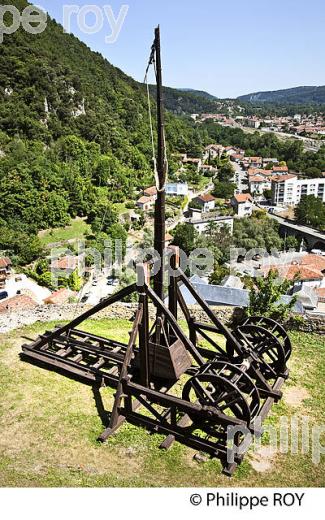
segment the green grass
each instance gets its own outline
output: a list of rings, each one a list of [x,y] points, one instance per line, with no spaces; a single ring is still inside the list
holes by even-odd
[[[126,209],[126,203],[114,203],[114,208],[120,216],[121,215],[122,215],[129,212],[130,211],[127,207]]]
[[[66,243],[70,240],[74,240],[83,239],[90,231],[90,227],[83,219],[77,218],[72,220],[70,225],[62,228],[56,228],[43,231],[39,232],[39,237],[43,246],[45,247],[53,243],[58,243],[62,244]]]
[[[55,324],[36,324],[2,336],[0,346],[0,486],[19,487],[89,486],[108,487],[163,487],[207,486],[214,487],[251,486],[255,487],[280,486],[299,487],[324,486],[324,460],[318,465],[313,464],[310,453],[302,455],[276,453],[270,470],[260,473],[252,468],[250,453],[231,480],[221,474],[219,460],[211,460],[201,465],[193,460],[194,451],[175,442],[169,451],[162,451],[158,448],[163,436],[150,434],[144,429],[126,424],[104,445],[98,443],[96,439],[104,428],[97,412],[91,388],[57,374],[22,362],[18,355],[26,337],[34,337],[45,330],[50,330]],[[310,397],[297,407],[287,402],[285,393],[284,399],[274,407],[267,422],[278,428],[280,415],[291,416],[308,416],[312,425],[324,421],[325,409],[322,387],[325,376],[325,339],[318,336],[294,333],[292,337],[294,346],[293,356],[290,361],[291,377],[287,383],[285,392],[293,388],[303,388],[309,392]],[[122,341],[127,341],[130,322],[121,320],[101,320],[86,322],[84,329]],[[111,410],[114,391],[106,387],[101,392],[106,410]]]

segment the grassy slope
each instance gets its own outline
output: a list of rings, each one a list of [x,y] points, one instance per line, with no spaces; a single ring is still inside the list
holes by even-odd
[[[86,222],[86,221],[80,218],[77,218],[73,220],[72,219],[70,225],[65,227],[46,230],[39,233],[39,237],[43,246],[47,246],[54,243],[65,243],[71,240],[75,241],[79,239],[83,239],[90,231],[90,226]]]
[[[97,413],[91,388],[20,361],[18,355],[24,336],[34,337],[39,332],[51,328],[53,324],[38,324],[1,337],[0,348],[0,486],[138,486],[174,486],[324,486],[324,461],[316,467],[311,461],[311,455],[277,455],[271,470],[263,473],[257,473],[250,464],[248,457],[231,480],[221,475],[219,461],[212,460],[200,465],[192,460],[194,451],[177,443],[167,452],[158,449],[162,436],[148,434],[145,430],[125,424],[104,446],[96,442],[96,437],[104,430]],[[312,396],[299,408],[293,408],[284,402],[274,407],[269,421],[276,425],[280,415],[308,415],[312,422],[319,422],[325,411],[324,402],[320,390],[324,379],[325,353],[325,339],[305,334],[293,334],[294,353],[290,362],[292,374],[287,386],[305,387]],[[94,321],[87,324],[88,329],[103,335],[107,333],[116,339],[126,341],[128,336],[129,321]],[[111,409],[113,393],[109,388],[101,391],[107,409]]]

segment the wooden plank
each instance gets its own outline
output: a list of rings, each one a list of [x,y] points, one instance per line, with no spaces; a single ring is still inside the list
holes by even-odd
[[[69,346],[78,350],[91,354],[96,355],[105,359],[108,361],[114,362],[118,364],[123,364],[124,354],[115,353],[112,351],[103,352],[103,350],[96,346],[91,344],[86,344],[74,339],[69,339]],[[65,336],[61,337],[55,338],[54,343],[58,341],[65,342]]]
[[[168,450],[175,441],[176,440],[175,435],[171,434],[170,433],[160,445],[159,448]],[[178,422],[177,425],[180,427],[184,427],[189,426],[192,422],[190,418],[186,413]]]
[[[93,365],[92,364],[92,368],[97,369],[102,368],[100,367],[104,366],[107,361],[102,357]]]
[[[107,373],[96,370],[91,367],[83,366],[79,365],[71,360],[67,359],[63,359],[49,352],[39,352],[32,349],[28,350],[26,345],[21,356],[24,358],[30,358],[40,362],[46,366],[56,367],[64,371],[69,374],[80,376],[88,380],[101,382],[103,380],[109,385],[116,387],[119,379],[113,375],[108,375]]]
[[[98,342],[104,345],[104,348],[111,347],[116,348],[120,346],[121,350],[126,350],[127,344],[118,341],[88,333],[78,329],[72,329],[71,333],[77,336],[84,337],[87,335],[90,339]]]
[[[40,348],[45,345],[51,341],[57,336],[66,332],[73,329],[84,321],[91,317],[95,314],[131,294],[136,291],[136,284],[133,284],[123,289],[112,295],[89,310],[85,312],[65,325],[49,333],[40,340],[38,340],[30,346],[36,346]]]
[[[194,358],[200,366],[205,363],[204,359],[197,350],[193,344],[187,337],[179,326],[173,315],[171,314],[169,310],[164,304],[157,296],[154,292],[150,287],[146,287],[148,294],[159,310],[164,314],[165,314],[166,318],[170,324],[176,336],[182,341],[184,345]]]
[[[134,346],[139,332],[139,328],[141,321],[143,317],[143,305],[141,302],[139,305],[130,335],[129,341],[122,366],[115,396],[109,427],[99,438],[102,442],[108,438],[108,436],[113,434],[123,422],[125,419],[121,418],[120,408],[123,395],[123,382],[128,376],[128,368],[130,363],[132,359]]]

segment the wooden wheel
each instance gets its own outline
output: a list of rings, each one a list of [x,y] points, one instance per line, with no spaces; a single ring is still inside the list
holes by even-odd
[[[214,362],[203,366],[198,374],[189,379],[185,385],[183,391],[182,398],[190,402],[198,402],[202,405],[214,407],[223,414],[234,417],[244,421],[249,424],[258,411],[259,407],[259,396],[257,388],[247,374],[246,374],[238,367],[228,363],[218,362]],[[192,417],[194,423],[197,418]]]
[[[261,316],[253,316],[246,319],[241,325],[256,325],[262,327],[272,333],[278,340],[281,344],[284,350],[285,354],[286,362],[290,358],[292,350],[291,342],[289,337],[283,326],[274,320],[270,318],[266,318]]]
[[[257,359],[258,368],[260,369],[265,378],[269,379],[276,378],[286,370],[286,357],[284,347],[273,333],[261,326],[247,324],[238,327],[236,332],[238,337],[242,339],[248,351],[250,350]]]

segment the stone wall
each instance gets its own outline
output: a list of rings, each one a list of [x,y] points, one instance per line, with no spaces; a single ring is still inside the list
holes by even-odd
[[[92,307],[81,304],[67,304],[62,306],[52,305],[44,305],[31,309],[12,312],[0,313],[0,333],[4,333],[24,326],[33,324],[37,322],[55,322],[72,320]],[[92,319],[116,319],[131,320],[137,308],[137,304],[117,303],[93,315]],[[310,332],[320,334],[325,334],[325,314],[308,314],[297,319],[294,323],[292,328],[305,332]],[[237,308],[220,306],[213,308],[214,313],[223,323],[228,324],[234,321],[239,321],[243,316],[243,309]],[[198,321],[206,321],[205,313],[197,306],[190,306],[189,309]],[[155,315],[155,309],[151,304],[149,307],[150,318],[153,319]],[[183,317],[180,311],[179,318]]]
[[[28,325],[38,322],[45,322],[68,321],[73,319],[92,307],[81,304],[67,304],[65,305],[43,305],[29,310],[23,309],[19,311],[2,313],[0,315],[0,333],[4,333]],[[132,319],[137,308],[137,304],[116,303],[94,315],[91,319],[102,319],[106,318],[113,319],[121,319],[128,320]],[[237,317],[242,315],[241,309],[226,307],[215,307],[214,312],[224,323],[228,323],[232,320],[233,316]],[[189,306],[190,310],[198,321],[204,321],[204,313],[198,306]],[[150,318],[153,319],[155,315],[155,307],[149,304],[149,310]],[[180,317],[182,316],[180,311]]]

